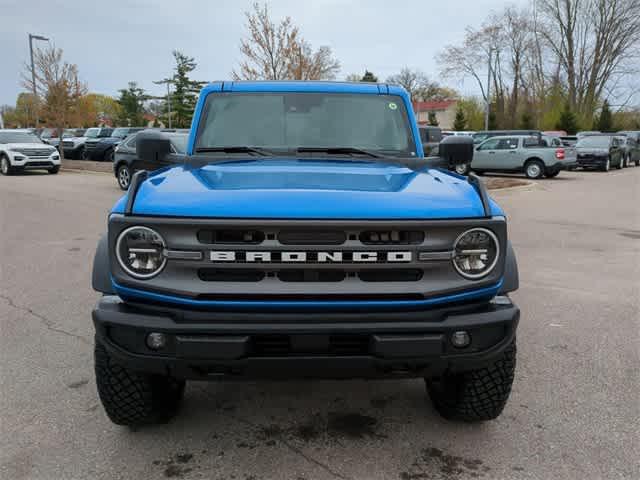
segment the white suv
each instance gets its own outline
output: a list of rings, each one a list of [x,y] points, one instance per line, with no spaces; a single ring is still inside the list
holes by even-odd
[[[8,175],[22,171],[26,169],[44,169],[53,174],[59,173],[60,165],[60,156],[57,150],[53,147],[45,143],[28,130],[6,130],[0,130],[0,172],[4,175]]]

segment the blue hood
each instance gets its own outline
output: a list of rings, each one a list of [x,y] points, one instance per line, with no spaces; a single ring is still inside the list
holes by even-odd
[[[141,185],[135,199],[133,215],[234,218],[335,219],[432,219],[480,217],[484,215],[481,199],[474,188],[462,177],[437,169],[427,169],[417,172],[402,166],[365,161],[359,162],[336,160],[302,160],[290,159],[248,160],[211,164],[202,167],[176,166],[155,172]],[[126,195],[114,206],[113,213],[124,213]],[[492,201],[492,215],[504,215],[499,207]]]

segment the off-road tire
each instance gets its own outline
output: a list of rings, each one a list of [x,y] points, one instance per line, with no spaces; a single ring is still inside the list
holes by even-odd
[[[177,412],[184,393],[185,382],[163,376],[145,374],[132,371],[116,363],[101,343],[96,338],[94,353],[96,381],[98,393],[103,406],[110,420],[115,424],[133,427],[150,424],[168,422]]]
[[[491,420],[496,418],[501,414],[510,394],[514,378],[516,362],[516,345],[515,338],[499,358],[487,367],[455,374],[447,374],[436,379],[426,379],[427,391],[435,408],[442,417],[449,420],[457,420],[467,422],[475,422]]]
[[[48,173],[53,174],[57,174],[59,172],[60,168],[59,164],[48,169]]]

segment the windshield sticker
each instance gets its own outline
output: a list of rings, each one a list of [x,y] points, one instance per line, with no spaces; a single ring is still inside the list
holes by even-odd
[[[394,110],[398,109],[397,108],[397,104],[393,102],[390,102],[388,105],[389,109]]]

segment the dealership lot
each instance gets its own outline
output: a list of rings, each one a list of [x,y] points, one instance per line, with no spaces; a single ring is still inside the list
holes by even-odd
[[[143,478],[298,479],[631,478],[639,478],[640,358],[640,167],[611,172],[562,172],[559,177],[527,188],[493,193],[510,216],[509,228],[520,266],[521,288],[514,296],[522,310],[515,389],[501,418],[482,425],[451,424],[439,418],[428,402],[421,381],[189,383],[182,413],[170,424],[132,432],[110,424],[99,405],[93,375],[91,309],[98,296],[90,287],[90,270],[96,243],[105,228],[107,212],[121,193],[111,175],[91,173],[31,174],[0,179],[0,228],[2,232],[0,283],[0,478],[25,479]]]

